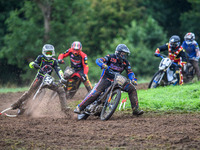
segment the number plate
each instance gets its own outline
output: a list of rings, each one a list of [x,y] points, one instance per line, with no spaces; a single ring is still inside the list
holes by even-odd
[[[44,84],[47,85],[51,85],[54,79],[54,78],[50,76],[46,76],[44,79]]]
[[[71,69],[68,69],[64,72],[67,73],[69,75],[71,75],[75,72]]]
[[[116,80],[119,85],[124,85],[127,80],[127,78],[119,74],[117,75],[116,76]]]

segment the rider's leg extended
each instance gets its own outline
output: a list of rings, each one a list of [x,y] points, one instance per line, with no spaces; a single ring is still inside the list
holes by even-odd
[[[57,94],[58,94],[61,107],[61,110],[66,113],[69,109],[68,105],[67,107],[66,96],[64,88],[59,86],[55,84],[54,83],[51,87],[47,87],[50,89],[57,92]]]
[[[14,109],[21,108],[22,104],[23,103],[31,96],[35,93],[37,89],[40,85],[42,81],[41,79],[36,78],[32,83],[28,91],[25,92],[17,101],[18,102],[16,102],[11,105],[12,109]]]
[[[80,111],[84,110],[88,105],[95,101],[98,97],[111,83],[108,79],[104,78],[101,78],[97,84],[95,86],[87,95],[84,99],[77,107],[74,111],[76,113],[80,113]]]
[[[132,109],[133,111],[133,115],[142,115],[144,113],[143,110],[141,110],[139,109],[138,98],[136,89],[132,84],[128,83],[124,86],[123,90],[127,92],[128,92],[129,97],[131,104]]]
[[[75,75],[75,77],[68,79],[68,82],[66,88],[65,86],[66,98],[68,99],[72,98],[76,93],[77,92],[79,87],[81,83],[81,80],[77,77]]]
[[[195,70],[195,72],[197,76],[198,80],[200,80],[200,73],[199,62],[194,60],[191,60],[190,62],[193,66]]]
[[[82,69],[80,72],[79,70],[79,75],[78,76],[80,79],[84,84],[88,92],[92,90],[92,86],[87,74],[84,74]]]
[[[177,70],[176,71],[176,76],[178,80],[177,83],[179,83],[179,85],[183,85],[183,76],[181,68]]]

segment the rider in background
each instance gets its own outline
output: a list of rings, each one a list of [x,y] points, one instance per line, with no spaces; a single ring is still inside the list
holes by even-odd
[[[89,82],[88,73],[89,69],[87,61],[87,55],[83,52],[82,51],[82,44],[78,41],[74,41],[71,46],[71,48],[70,48],[63,53],[58,56],[58,63],[62,64],[63,62],[64,64],[63,58],[70,56],[71,68],[74,69],[75,73],[68,79],[68,83],[66,91],[69,91],[69,95],[66,95],[67,98],[70,98],[74,96],[76,91],[73,89],[73,85],[76,85],[78,89],[79,87],[81,82],[79,81],[81,80],[84,84],[88,92],[92,89],[92,86],[90,80]],[[80,80],[75,80],[77,79],[73,77],[78,77]]]
[[[113,71],[121,74],[125,69],[127,71],[128,77],[133,83],[137,84],[137,82],[134,73],[133,73],[129,62],[127,59],[128,54],[130,54],[130,52],[128,48],[125,44],[120,44],[116,47],[115,54],[111,54],[104,57],[100,58],[96,60],[97,65],[100,66],[103,71],[100,79],[96,86],[92,89],[92,90],[85,98],[77,107],[74,111],[75,113],[79,113],[86,108],[86,106],[90,104],[95,101],[98,96],[109,86],[110,86],[113,81],[114,77],[110,70],[114,70]],[[133,84],[127,83],[123,88],[124,91],[128,92],[129,97],[131,104],[132,110],[133,110],[132,114],[135,115],[141,115],[144,113],[142,109],[141,111],[139,108],[138,99],[136,88],[132,85]]]
[[[181,45],[180,44],[180,37],[176,35],[174,35],[169,39],[169,43],[168,43],[157,48],[154,55],[157,57],[160,57],[160,52],[164,51],[168,51],[168,56],[176,65],[175,64],[176,77],[177,75],[179,85],[182,85],[183,83],[183,78],[182,69],[181,69],[184,65],[186,62],[186,58],[185,53]]]
[[[195,40],[195,34],[190,32],[188,33],[184,36],[184,40],[182,44],[183,49],[186,51],[187,57],[189,61],[193,66],[195,70],[196,74],[198,78],[198,80],[200,80],[200,76],[199,61],[199,56],[200,56],[198,43]]]
[[[45,44],[42,49],[42,54],[37,57],[35,61],[31,62],[29,65],[30,68],[34,68],[38,70],[37,74],[28,91],[26,92],[13,104],[11,106],[13,110],[18,108],[19,110],[18,115],[20,115],[24,113],[25,109],[24,110],[25,100],[27,103],[28,98],[34,94],[39,87],[42,82],[44,75],[42,69],[46,67],[48,65],[52,67],[55,71],[58,76],[61,80],[61,81],[66,82],[63,77],[63,73],[59,66],[58,65],[57,60],[52,57],[56,55],[55,54],[54,46],[49,44]],[[65,112],[65,114],[68,110],[68,108],[66,102],[65,92],[63,87],[57,86],[53,85],[55,86],[50,87],[50,89],[55,91],[58,93],[61,106],[61,110]],[[49,70],[48,74],[51,75],[51,74],[53,70]]]

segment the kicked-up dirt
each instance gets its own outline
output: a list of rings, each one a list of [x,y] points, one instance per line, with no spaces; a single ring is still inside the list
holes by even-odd
[[[85,149],[128,149],[132,150],[147,149],[175,149],[179,150],[200,149],[200,113],[182,114],[165,113],[145,112],[142,116],[138,117],[132,116],[130,111],[121,111],[115,112],[113,116],[107,121],[102,121],[97,117],[90,117],[86,120],[78,121],[75,114],[73,112],[73,108],[69,111],[68,116],[60,111],[60,106],[58,98],[57,98],[48,104],[46,99],[31,117],[24,115],[13,118],[4,116],[4,114],[0,115],[0,150],[13,150],[17,149],[24,150],[50,150]],[[18,93],[14,93],[0,94],[0,111],[8,107],[20,97],[24,93],[20,92]],[[86,93],[85,89],[81,88],[72,100],[68,100],[68,103],[83,99]],[[147,84],[140,84],[136,89],[147,89]]]

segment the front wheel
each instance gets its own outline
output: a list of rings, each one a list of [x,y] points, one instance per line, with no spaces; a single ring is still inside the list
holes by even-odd
[[[155,88],[159,86],[160,85],[160,81],[163,79],[161,79],[163,76],[163,72],[159,71],[156,73],[155,73],[152,79],[149,84],[148,88]]]
[[[46,92],[45,89],[40,89],[40,91],[34,95],[33,99],[31,100],[28,108],[26,112],[27,115],[29,116],[33,115],[32,114],[37,108],[40,104],[42,100],[45,95]]]
[[[104,106],[101,112],[100,119],[103,120],[107,120],[112,116],[116,109],[119,103],[121,96],[121,89],[115,89],[112,93],[110,100],[108,96],[105,102]]]

